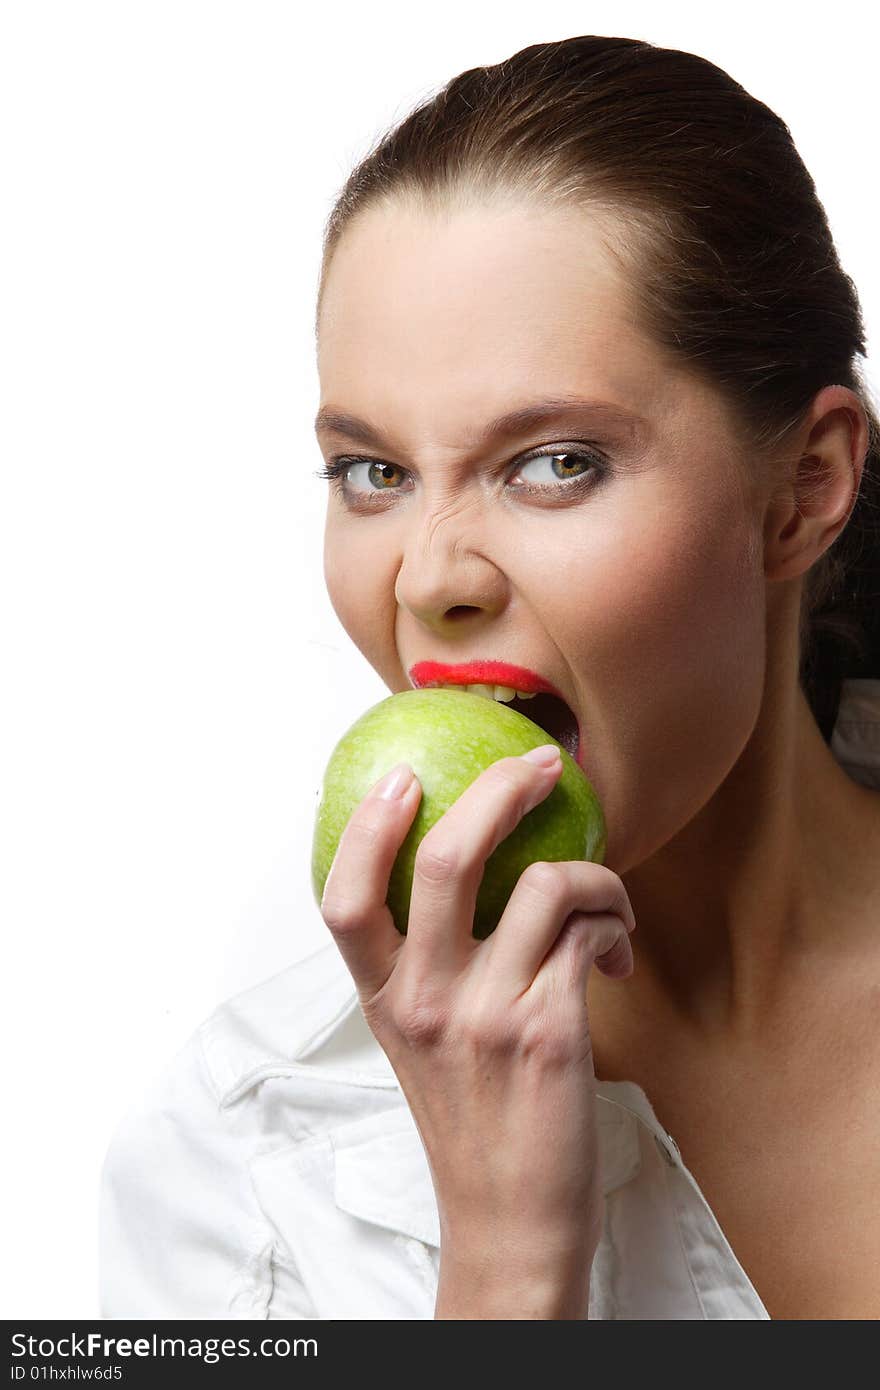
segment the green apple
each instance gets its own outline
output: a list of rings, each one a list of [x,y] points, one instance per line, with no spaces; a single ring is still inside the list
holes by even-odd
[[[409,762],[423,789],[418,810],[394,862],[386,901],[398,931],[406,934],[416,852],[425,834],[484,770],[501,758],[524,753],[534,747],[558,742],[530,719],[503,703],[462,689],[426,688],[393,694],[368,710],[345,734],[331,753],[320,790],[313,840],[311,870],[313,892],[318,905],[343,832],[353,812],[377,781],[399,761]],[[532,862],[582,860],[604,863],[606,828],[602,808],[590,782],[570,754],[559,744],[564,769],[553,791],[518,823],[487,859],[476,903],[473,936],[482,940],[495,929],[522,872]]]

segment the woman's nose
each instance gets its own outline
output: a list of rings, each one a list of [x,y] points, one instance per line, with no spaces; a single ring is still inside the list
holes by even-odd
[[[395,585],[397,604],[424,626],[436,631],[446,631],[450,625],[497,618],[507,600],[508,581],[499,568],[488,558],[461,539],[449,545],[440,545],[435,535],[433,543],[410,546],[402,557]]]

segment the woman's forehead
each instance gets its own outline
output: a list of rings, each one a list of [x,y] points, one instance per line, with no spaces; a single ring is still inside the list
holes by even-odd
[[[488,208],[437,219],[407,210],[375,209],[357,219],[341,239],[328,271],[321,311],[317,359],[322,404],[315,425],[375,449],[392,428],[397,437],[449,437],[477,448],[499,425],[498,417],[564,397],[608,406],[605,415],[571,422],[645,435],[684,413],[709,429],[726,421],[715,393],[640,330],[620,264],[604,250],[602,227],[584,213],[567,209],[552,213]]]
[[[320,336],[325,337],[337,326],[347,333],[396,319],[429,322],[438,328],[464,320],[477,327],[484,321],[512,332],[531,332],[551,314],[562,320],[580,320],[586,328],[634,326],[628,279],[605,245],[602,229],[583,213],[505,209],[467,210],[445,219],[386,208],[360,215],[346,231],[330,257],[321,303]]]

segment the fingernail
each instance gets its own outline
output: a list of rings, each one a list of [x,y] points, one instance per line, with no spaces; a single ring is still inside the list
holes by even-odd
[[[544,767],[549,768],[560,758],[560,749],[555,745],[541,745],[521,755],[524,761]]]
[[[377,784],[374,791],[379,798],[389,800],[400,798],[407,789],[413,778],[413,771],[409,763],[403,762],[391,769]]]

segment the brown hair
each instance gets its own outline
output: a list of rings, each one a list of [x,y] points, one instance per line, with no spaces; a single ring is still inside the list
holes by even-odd
[[[377,140],[349,175],[325,225],[316,321],[334,248],[352,218],[369,207],[398,200],[439,212],[458,201],[508,196],[615,213],[627,230],[610,249],[627,272],[641,327],[653,341],[720,391],[740,429],[745,453],[767,463],[801,424],[815,395],[826,384],[842,384],[858,393],[868,417],[869,443],[859,494],[845,528],[805,576],[800,617],[800,679],[826,743],[831,738],[843,678],[879,673],[880,425],[858,358],[865,356],[865,330],[855,285],[841,267],[823,206],[784,121],[722,70],[701,56],[626,37],[587,36],[528,46],[499,64],[463,71]]]

